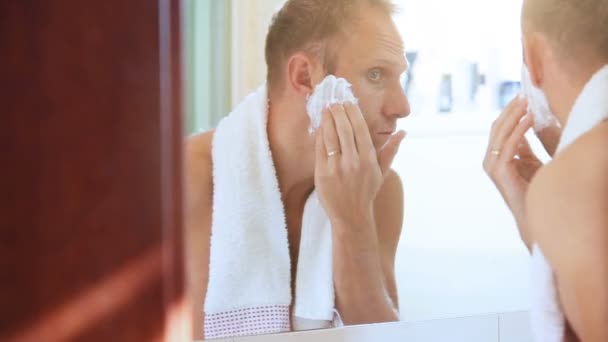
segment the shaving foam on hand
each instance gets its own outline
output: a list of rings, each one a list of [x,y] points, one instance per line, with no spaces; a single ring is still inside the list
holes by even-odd
[[[314,134],[319,127],[320,127],[322,114],[323,110],[333,104],[343,104],[347,102],[358,104],[358,100],[354,95],[351,89],[351,85],[345,78],[338,78],[333,75],[328,75],[323,81],[316,86],[312,94],[308,99],[306,109],[311,122],[311,126],[309,129],[309,134]]]
[[[526,98],[528,101],[528,112],[532,114],[534,119],[534,131],[538,132],[550,126],[555,125],[559,126],[559,122],[555,116],[551,111],[547,99],[542,90],[533,85],[529,71],[525,65],[522,66],[522,84],[520,95],[519,93],[520,98]]]

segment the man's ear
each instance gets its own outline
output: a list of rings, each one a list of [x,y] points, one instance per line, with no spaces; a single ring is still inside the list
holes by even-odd
[[[544,78],[543,62],[548,52],[548,43],[545,37],[537,33],[531,33],[527,34],[524,34],[523,41],[524,60],[529,71],[532,83],[536,88],[540,88]]]
[[[287,63],[287,70],[288,84],[299,94],[306,96],[313,92],[315,84],[316,86],[315,79],[316,79],[315,74],[318,68],[314,59],[302,52],[298,52],[290,57]]]

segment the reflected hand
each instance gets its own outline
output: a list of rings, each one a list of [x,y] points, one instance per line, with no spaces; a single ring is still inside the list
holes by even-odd
[[[373,213],[373,203],[402,141],[406,132],[399,132],[390,137],[381,150],[377,154],[372,141],[368,127],[358,106],[348,103],[343,105],[333,105],[324,111],[320,128],[317,132],[316,143],[315,186],[322,204],[331,219],[344,223],[354,220],[370,218]]]

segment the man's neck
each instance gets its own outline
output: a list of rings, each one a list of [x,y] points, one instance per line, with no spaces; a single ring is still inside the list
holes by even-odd
[[[283,200],[287,198],[299,200],[298,197],[306,198],[314,188],[314,136],[309,136],[308,129],[309,123],[305,113],[298,113],[292,108],[298,108],[298,104],[288,103],[281,101],[271,101],[269,110],[268,125],[267,129],[270,148]]]

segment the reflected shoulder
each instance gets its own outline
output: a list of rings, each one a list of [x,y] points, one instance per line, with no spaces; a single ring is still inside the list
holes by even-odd
[[[211,198],[213,184],[212,175],[212,158],[211,149],[214,131],[208,131],[188,137],[185,144],[185,186],[189,204],[199,203],[203,201],[205,202]]]
[[[382,200],[388,200],[386,199],[395,200],[402,200],[404,191],[402,182],[401,178],[398,173],[391,168],[387,173],[383,184],[379,192],[378,197]]]
[[[375,201],[374,209],[379,237],[384,237],[392,240],[400,235],[403,222],[404,206],[404,194],[403,185],[400,176],[392,169],[388,171],[383,184],[379,191]]]

